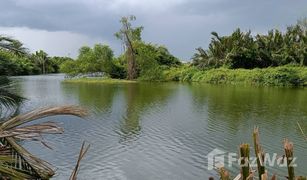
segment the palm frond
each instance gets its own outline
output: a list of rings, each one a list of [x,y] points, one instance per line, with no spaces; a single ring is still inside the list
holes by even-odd
[[[83,117],[87,115],[87,111],[81,107],[75,106],[61,106],[57,107],[44,108],[36,110],[17,116],[6,121],[0,124],[0,138],[7,142],[5,148],[9,148],[7,152],[12,152],[16,154],[22,158],[26,163],[28,163],[30,168],[28,170],[31,172],[22,172],[18,170],[17,173],[14,171],[8,171],[5,165],[2,172],[1,159],[0,157],[0,172],[15,177],[14,174],[16,175],[16,179],[20,178],[21,179],[32,179],[30,178],[26,178],[23,174],[27,175],[28,174],[36,176],[36,175],[44,179],[47,179],[53,176],[55,171],[49,163],[34,156],[21,146],[15,141],[16,138],[20,139],[29,140],[39,141],[43,144],[48,147],[48,145],[43,141],[42,134],[56,134],[63,133],[63,129],[57,123],[51,122],[40,123],[38,124],[27,125],[20,127],[22,125],[29,122],[49,116],[62,115],[72,115],[76,116]],[[82,159],[88,148],[84,152],[82,147],[81,159]],[[1,154],[1,147],[0,149],[0,156]]]
[[[85,148],[85,143],[84,141],[81,147],[81,148],[77,162],[77,163],[69,179],[70,180],[77,180],[77,177],[80,166],[80,163],[83,158],[87,152],[90,146],[91,145],[87,145]]]
[[[44,179],[47,179],[51,177],[55,174],[54,168],[47,162],[41,159],[36,157],[31,154],[25,149],[17,143],[16,142],[13,137],[8,137],[4,139],[6,139],[14,151],[15,151],[25,159],[25,160],[38,175]],[[29,178],[32,179],[34,178]]]
[[[17,55],[23,56],[21,55],[27,55],[28,53],[28,49],[24,47],[22,43],[19,41],[10,37],[5,36],[1,35],[0,36],[0,50],[4,50],[9,51]]]
[[[12,82],[5,76],[0,76],[0,112],[4,107],[8,109],[13,109],[17,107],[25,98],[22,97],[13,92],[12,87]]]
[[[18,180],[33,179],[33,177],[26,172],[19,170],[14,169],[9,167],[5,165],[0,164],[0,171],[3,178],[3,175],[7,179],[13,178],[14,180]]]
[[[17,169],[10,167],[9,164],[14,164],[15,162],[15,158],[12,158],[14,157],[10,155],[12,154],[3,153],[3,150],[0,150],[0,168],[1,176],[4,177],[12,177],[15,179],[30,179],[31,177],[29,174],[29,172],[25,170]],[[5,149],[4,151],[6,151]]]
[[[62,115],[72,115],[80,117],[83,117],[87,115],[87,111],[84,109],[80,107],[76,106],[59,106],[57,107],[43,108],[36,110],[31,111],[27,113],[20,115],[6,121],[0,125],[0,129],[4,131],[9,130],[16,127],[29,122],[39,119],[49,116]]]
[[[46,122],[44,123],[37,124],[26,126],[21,127],[17,128],[14,128],[7,131],[2,131],[0,135],[0,138],[9,137],[14,137],[18,139],[28,140],[31,139],[40,138],[42,134],[60,134],[64,132],[64,129],[57,124],[58,123],[50,122]]]

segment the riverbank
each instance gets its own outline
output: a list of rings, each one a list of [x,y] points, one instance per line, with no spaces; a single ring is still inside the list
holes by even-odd
[[[252,69],[236,69],[220,68],[204,70],[200,70],[194,67],[186,66],[182,66],[180,67],[172,68],[168,70],[164,70],[162,76],[157,81],[167,82],[167,81],[190,82],[200,82],[214,84],[222,84],[245,85],[268,86],[307,86],[307,67],[289,66],[284,66],[274,67],[259,69],[260,68]],[[107,83],[111,84],[118,83],[137,83],[137,80],[135,81],[121,79],[101,78],[77,78],[73,79],[67,79],[63,82],[70,83]]]
[[[123,79],[119,79],[105,78],[98,77],[96,78],[78,78],[66,79],[62,82],[67,83],[103,83],[108,84],[125,83],[135,83],[138,81],[127,80]]]
[[[250,69],[235,69],[221,68],[205,70],[199,70],[194,67],[187,67],[173,68],[164,72],[164,77],[166,81],[196,82],[202,82],[214,84],[237,84],[252,85],[275,86],[307,86],[307,67],[289,66],[280,66],[278,67],[273,67],[261,69],[258,68],[249,70]]]

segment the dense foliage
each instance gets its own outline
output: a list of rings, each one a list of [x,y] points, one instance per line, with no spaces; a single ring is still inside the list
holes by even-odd
[[[197,52],[192,59],[193,59],[193,64],[201,69],[213,67],[219,67],[223,66],[231,68],[244,68],[248,69],[257,68],[264,68],[272,66],[280,66],[288,64],[298,64],[302,66],[307,65],[307,28],[306,24],[307,20],[298,21],[297,25],[289,26],[285,32],[282,32],[278,30],[270,30],[267,35],[263,35],[257,34],[256,36],[252,36],[251,31],[243,32],[239,29],[235,30],[230,36],[219,36],[216,32],[212,32],[213,37],[207,51],[201,48],[197,48]]]
[[[49,57],[47,53],[41,50],[31,54],[28,51],[23,45],[22,43],[16,40],[2,36],[0,36],[0,75],[24,75],[39,74],[54,73],[58,73],[60,64],[68,60],[71,60],[71,58],[65,57]]]
[[[4,36],[0,36],[0,75],[18,75],[39,74],[63,72],[70,75],[87,74],[101,72],[112,78],[125,79],[135,79],[151,81],[166,81],[170,80],[179,81],[203,81],[213,83],[224,83],[247,82],[252,84],[279,85],[306,85],[306,68],[302,67],[307,65],[307,19],[300,20],[296,25],[290,26],[284,31],[280,31],[276,29],[271,30],[265,35],[258,34],[254,36],[251,31],[243,32],[238,29],[228,36],[220,36],[216,32],[212,32],[212,39],[207,50],[201,48],[197,48],[197,53],[193,56],[191,64],[182,65],[179,59],[173,56],[166,47],[159,45],[149,43],[142,41],[142,33],[143,27],[133,27],[131,22],[135,20],[134,16],[121,18],[122,27],[115,35],[124,45],[124,53],[115,58],[112,49],[107,45],[97,44],[92,47],[84,46],[79,49],[79,54],[76,60],[66,57],[49,57],[48,54],[41,50],[31,54],[28,51],[21,42]],[[263,70],[260,68],[267,68]]]
[[[172,68],[164,72],[163,76],[165,81],[170,81],[193,82],[203,82],[215,84],[240,84],[253,85],[276,86],[307,86],[307,67],[300,67],[298,66],[289,65],[285,66],[273,67],[266,68],[244,69],[234,69],[224,68],[224,67],[206,70],[200,70],[199,68],[188,66],[183,66],[179,68]]]
[[[138,77],[143,80],[161,80],[163,79],[162,74],[163,70],[169,69],[170,67],[174,67],[180,65],[181,63],[178,59],[169,53],[168,49],[163,46],[154,45],[149,43],[148,44],[144,42],[139,42],[134,44],[134,46],[136,50],[136,57]]]
[[[73,60],[67,61],[62,64],[60,68],[61,72],[63,72],[72,75],[83,74],[99,72],[103,72],[115,78],[119,78],[123,76],[124,73],[121,67],[117,65],[114,59],[114,56],[113,51],[109,46],[100,44],[96,44],[93,48],[87,47],[89,46],[84,46],[79,49],[79,54],[76,61]]]

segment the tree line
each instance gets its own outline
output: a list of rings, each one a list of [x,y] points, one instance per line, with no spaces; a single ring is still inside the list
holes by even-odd
[[[0,75],[26,75],[39,74],[54,73],[58,73],[60,69],[60,64],[68,60],[73,60],[68,57],[56,57],[58,56],[52,57],[48,56],[48,54],[42,50],[37,51],[34,53],[29,53],[28,49],[24,47],[23,43],[15,39],[5,36],[0,36]]]
[[[96,44],[92,47],[84,46],[79,49],[79,54],[75,60],[68,57],[49,57],[47,53],[41,50],[31,54],[23,45],[20,41],[4,36],[0,36],[0,75],[18,75],[41,74],[62,72],[70,75],[74,75],[98,72],[103,72],[112,78],[129,79],[158,80],[164,80],[165,71],[179,67],[183,64],[180,60],[170,53],[168,49],[164,46],[145,42],[142,38],[142,32],[144,28],[142,26],[136,27],[132,25],[136,19],[134,15],[120,18],[121,28],[114,34],[117,39],[121,41],[124,48],[124,53],[115,58],[113,50],[108,45],[100,44]],[[210,68],[215,68],[224,67],[233,69],[242,68],[248,69],[281,66],[289,64],[293,64],[303,66],[307,66],[307,18],[298,21],[298,23],[288,27],[284,32],[276,29],[271,30],[265,35],[260,34],[252,35],[251,31],[243,32],[238,28],[231,35],[221,36],[216,32],[212,32],[212,39],[207,50],[200,47],[196,49],[197,51],[192,58],[192,62],[188,65],[202,70]]]

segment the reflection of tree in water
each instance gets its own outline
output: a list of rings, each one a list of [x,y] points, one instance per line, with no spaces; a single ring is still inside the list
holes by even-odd
[[[119,86],[107,84],[91,84],[81,83],[79,84],[64,84],[62,87],[67,95],[74,95],[74,99],[78,99],[80,105],[86,107],[90,110],[95,112],[96,113],[102,113],[111,112],[112,105],[114,96],[117,92]]]
[[[140,134],[141,128],[141,124],[142,114],[149,110],[151,111],[158,106],[160,109],[167,100],[174,89],[172,84],[167,84],[145,83],[139,83],[137,84],[128,84],[124,86],[124,94],[126,102],[126,109],[125,115],[122,120],[121,127],[121,142],[136,138]]]
[[[302,89],[267,87],[245,87],[239,86],[197,84],[190,86],[193,94],[195,108],[197,109],[206,107],[208,112],[209,120],[207,125],[219,132],[217,124],[225,124],[230,129],[237,131],[242,129],[242,125],[247,125],[248,122],[253,122],[258,119],[266,123],[270,123],[270,126],[279,127],[284,131],[290,131],[294,128],[295,123],[290,127],[286,125],[281,126],[281,124],[289,124],[285,121],[295,120],[299,116],[306,116],[307,114],[307,92]],[[271,130],[278,130],[276,127]],[[256,125],[254,124],[249,126]]]
[[[110,113],[115,112],[114,108],[118,108],[121,107],[116,105],[112,107],[116,100],[121,98],[114,98],[120,96],[121,92],[123,92],[124,100],[119,102],[119,104],[125,104],[124,110],[116,111],[122,114],[121,118],[120,131],[120,135],[121,141],[125,141],[138,136],[141,130],[141,126],[140,121],[142,114],[146,111],[152,108],[161,108],[168,98],[172,92],[176,88],[176,84],[168,83],[142,83],[120,84],[85,84],[82,83],[78,84],[63,84],[62,86],[65,96],[73,96],[73,99],[77,99],[79,104],[86,107],[91,111],[95,111],[96,115],[99,113]]]
[[[230,151],[237,149],[239,144],[243,142],[251,142],[252,136],[251,136],[254,125],[260,127],[261,142],[267,152],[279,152],[280,143],[282,138],[287,137],[291,139],[295,139],[296,144],[304,144],[303,139],[297,127],[296,121],[306,120],[307,114],[307,91],[303,89],[268,87],[245,87],[217,85],[205,85],[195,84],[190,87],[194,101],[194,107],[206,120],[207,141],[212,143],[214,148],[221,148]],[[302,147],[297,147],[296,151],[298,156],[306,157],[301,153],[304,152]],[[272,171],[280,174],[281,170],[272,166]],[[237,167],[229,170],[234,174]],[[302,158],[301,162],[306,162],[306,158]],[[303,169],[297,168],[302,171]]]

